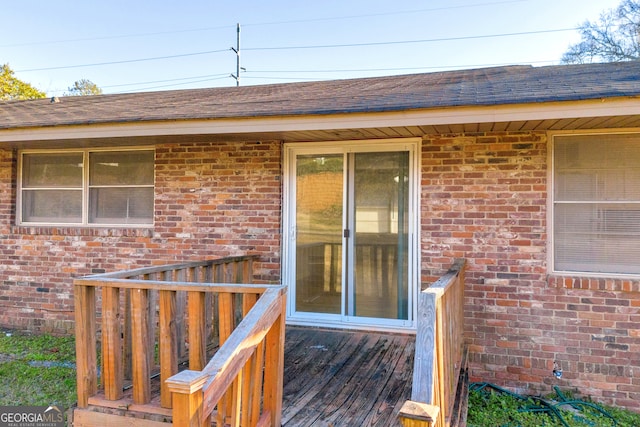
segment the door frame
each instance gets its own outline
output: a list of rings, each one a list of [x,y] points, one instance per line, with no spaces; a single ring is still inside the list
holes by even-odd
[[[421,138],[393,138],[393,139],[308,142],[284,143],[283,161],[282,256],[281,260],[283,284],[288,285],[287,312],[287,323],[298,325],[336,327],[348,329],[359,329],[401,331],[414,330],[417,311],[416,303],[420,285],[420,240],[419,235],[420,213],[420,166]],[[301,312],[295,312],[296,290],[296,270],[295,265],[296,243],[296,207],[294,202],[296,193],[296,177],[295,160],[297,155],[306,154],[344,154],[360,152],[378,152],[382,151],[409,151],[409,194],[408,243],[409,247],[408,262],[408,320],[357,317],[347,316],[343,314],[332,314]],[[345,199],[343,205],[347,204]]]

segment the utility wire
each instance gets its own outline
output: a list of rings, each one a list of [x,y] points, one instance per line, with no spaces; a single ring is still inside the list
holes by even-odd
[[[454,6],[445,6],[441,7],[398,11],[354,15],[338,17],[313,18],[307,19],[293,20],[247,24],[243,24],[243,27],[275,25],[281,25],[299,23],[319,22],[341,20],[365,18],[419,13],[445,10],[460,9],[464,9],[474,7],[479,7],[514,3],[527,2],[531,0],[504,0],[502,1],[498,1],[474,4],[469,4]]]
[[[373,46],[388,45],[407,44],[450,41],[454,41],[491,38],[505,37],[551,33],[560,32],[565,32],[578,30],[580,28],[567,28],[563,29],[557,29],[522,32],[496,34],[473,36],[468,36],[441,38],[398,41],[361,43],[347,44],[325,45],[291,46],[277,47],[266,47],[246,48],[242,49],[246,51],[284,50],[301,49],[343,48],[346,47],[356,47]]]
[[[37,68],[20,70],[16,70],[16,72],[27,72],[40,71],[64,69],[78,68],[87,67],[109,65],[139,62],[159,60],[201,55],[226,52],[230,49],[221,49],[219,50],[207,51],[172,55],[157,57],[143,58],[137,59],[113,61],[87,64],[80,64],[65,66],[61,66]]]
[[[243,27],[251,27],[316,22],[344,20],[396,15],[421,13],[447,10],[489,6],[513,3],[527,2],[531,0],[503,0],[483,3],[420,9],[355,15],[304,19],[243,24]],[[162,35],[167,35],[185,33],[210,31],[234,28],[234,25],[224,25],[226,26],[209,27],[177,30],[129,34],[115,35],[69,39],[38,41],[17,43],[4,44],[0,45],[0,48],[19,47],[40,45],[70,43],[92,41],[111,40],[115,39],[132,38]]]
[[[481,67],[503,66],[508,65],[515,65],[515,63],[488,63],[484,64],[470,64],[448,65],[417,67],[383,68],[348,69],[313,70],[250,70],[246,71],[247,74],[266,73],[264,74],[273,73],[283,74],[290,73],[309,73],[313,74],[320,73],[340,73],[363,72],[378,72],[401,71],[414,71],[438,69],[452,69],[461,68],[465,69]],[[526,62],[519,62],[516,64],[525,64],[529,65],[540,64],[549,64],[558,62],[557,58],[552,60],[546,60]],[[262,78],[260,77],[246,76],[249,78]]]
[[[262,51],[285,50],[314,49],[357,47],[390,45],[409,44],[440,42],[506,37],[573,31],[578,30],[578,28],[566,28],[564,29],[558,29],[496,34],[473,36],[468,36],[428,39],[397,41],[345,44],[321,45],[266,47],[243,48],[244,51]],[[198,52],[157,57],[135,59],[86,64],[81,64],[65,66],[48,67],[18,70],[15,72],[29,72],[99,66],[148,61],[159,60],[224,52],[228,52],[229,48],[210,51]]]

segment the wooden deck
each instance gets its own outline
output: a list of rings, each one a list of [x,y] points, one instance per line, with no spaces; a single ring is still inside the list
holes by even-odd
[[[399,426],[397,414],[404,402],[410,398],[415,344],[415,336],[370,332],[342,331],[288,326],[286,332],[282,426],[306,427]]]

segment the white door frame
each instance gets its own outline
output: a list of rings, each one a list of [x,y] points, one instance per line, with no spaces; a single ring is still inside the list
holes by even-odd
[[[392,330],[405,331],[415,329],[416,310],[416,300],[420,285],[420,241],[419,237],[420,191],[420,138],[400,138],[396,139],[350,141],[334,141],[307,143],[288,143],[284,144],[283,209],[282,276],[284,284],[288,285],[287,323],[300,325],[321,326],[360,329]],[[408,250],[408,320],[355,317],[342,314],[333,314],[302,312],[295,312],[296,294],[296,270],[295,266],[296,246],[296,208],[295,204],[296,186],[296,156],[307,154],[344,154],[360,152],[382,152],[385,151],[409,151],[409,175]],[[346,207],[346,199],[342,203]],[[343,305],[345,296],[343,291]]]

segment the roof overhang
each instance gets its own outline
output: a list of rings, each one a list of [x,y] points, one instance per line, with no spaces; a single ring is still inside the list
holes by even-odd
[[[220,119],[149,121],[103,124],[90,124],[8,129],[0,130],[0,143],[23,146],[36,141],[112,139],[118,138],[203,135],[215,135],[227,139],[265,138],[288,140],[302,140],[315,138],[305,138],[311,131],[319,138],[325,136],[340,137],[338,130],[345,129],[419,128],[424,133],[424,128],[470,124],[504,123],[571,119],[628,117],[637,116],[640,127],[640,98],[628,97],[591,100],[526,104],[458,107],[404,111],[318,115],[264,117]]]

